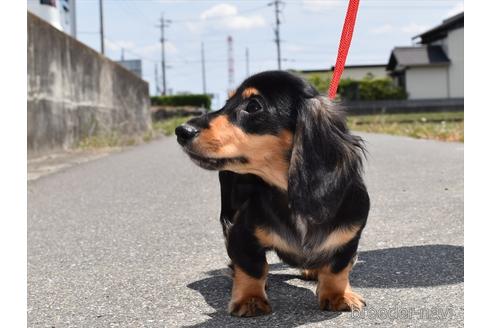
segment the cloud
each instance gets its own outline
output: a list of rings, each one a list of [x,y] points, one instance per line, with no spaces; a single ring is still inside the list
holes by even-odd
[[[311,11],[317,11],[325,9],[329,9],[340,6],[346,6],[347,2],[346,1],[338,0],[303,0],[302,3],[303,7]]]
[[[404,26],[396,27],[390,24],[386,24],[372,28],[369,32],[375,35],[380,35],[400,33],[408,34],[413,36],[423,32],[429,28],[427,25],[418,24],[413,22]]]
[[[305,48],[299,45],[293,44],[288,44],[284,46],[284,49],[291,52],[302,52],[306,49]]]
[[[200,16],[201,20],[205,20],[209,18],[220,17],[232,16],[237,15],[238,9],[234,6],[229,4],[223,3],[214,6],[204,11]]]
[[[204,11],[200,15],[200,21],[195,23],[187,23],[186,26],[191,32],[196,33],[203,31],[206,27],[211,26],[216,29],[220,29],[243,30],[263,27],[266,26],[266,22],[262,15],[241,15],[238,11],[237,7],[233,5],[225,3],[220,3]],[[207,21],[213,21],[213,24],[208,23]]]
[[[144,46],[139,46],[135,45],[132,41],[121,40],[117,41],[112,41],[105,38],[105,47],[109,50],[117,52],[121,51],[121,49],[127,50],[135,55],[139,55],[144,57],[153,55],[158,54],[161,50],[161,44],[157,42],[157,43],[152,44]],[[172,54],[177,54],[178,50],[174,43],[167,41],[165,43],[165,49],[167,53]]]
[[[186,27],[191,33],[198,34],[202,32],[204,27],[202,22],[186,22],[185,25]]]
[[[109,50],[116,51],[120,51],[122,48],[127,49],[131,49],[135,48],[135,44],[131,41],[121,40],[117,41],[113,41],[106,39],[105,38],[105,43],[104,41],[105,47]]]
[[[135,48],[134,50],[140,54],[147,56],[155,54],[161,51],[161,44],[159,43],[149,45]],[[164,46],[165,44],[165,49],[166,53],[172,54],[176,54],[178,51],[177,47],[172,42],[166,41],[165,40]]]
[[[446,14],[444,18],[447,18],[453,16],[462,12],[464,12],[464,3],[465,2],[461,1],[457,3],[446,13]]]
[[[402,27],[401,30],[402,32],[407,34],[416,35],[423,32],[429,28],[427,25],[423,25],[415,23],[411,23],[407,25]]]
[[[394,27],[393,26],[389,24],[385,24],[371,29],[370,32],[372,34],[386,34],[394,31]]]
[[[229,18],[225,19],[223,22],[224,26],[231,29],[249,29],[263,27],[266,25],[265,21],[263,17],[259,15],[254,15],[256,16],[236,16]]]

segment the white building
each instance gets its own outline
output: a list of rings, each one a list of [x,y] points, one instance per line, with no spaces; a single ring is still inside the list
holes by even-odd
[[[402,87],[407,91],[409,99],[464,98],[464,12],[442,21],[442,24],[414,37],[414,40],[418,39],[418,45],[410,47],[397,47],[392,51],[387,68],[394,79],[396,84]]]
[[[142,61],[139,59],[133,60],[129,60],[121,59],[120,61],[116,61],[116,62],[130,71],[141,78],[142,78]]]
[[[76,7],[75,0],[27,0],[27,10],[32,13],[51,24],[51,25],[75,38],[76,38]]]

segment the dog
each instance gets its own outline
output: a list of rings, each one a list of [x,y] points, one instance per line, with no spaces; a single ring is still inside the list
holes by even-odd
[[[193,162],[205,169],[218,171],[221,191],[221,209],[220,218],[233,273],[233,284],[229,310],[231,315],[248,317],[271,313],[272,309],[265,290],[268,271],[265,251],[274,250],[282,261],[301,270],[303,278],[318,280],[316,293],[321,310],[334,311],[359,311],[366,305],[363,298],[352,290],[349,281],[349,274],[355,261],[359,241],[369,213],[370,199],[361,175],[365,152],[363,140],[349,132],[343,111],[301,78],[285,71],[266,71],[247,78],[230,97],[222,109],[192,119],[176,128],[177,141]]]

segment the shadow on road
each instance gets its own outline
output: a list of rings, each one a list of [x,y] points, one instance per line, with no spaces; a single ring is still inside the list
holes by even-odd
[[[358,262],[351,275],[351,282],[353,286],[361,288],[402,288],[429,287],[442,285],[457,284],[464,281],[464,250],[462,246],[440,245],[425,245],[421,246],[403,247],[360,252]],[[227,312],[227,305],[229,300],[232,283],[226,269],[207,272],[211,277],[191,283],[188,287],[199,292],[204,298],[208,305],[214,308],[215,312],[207,314],[210,318],[205,322],[189,327],[221,327],[225,326],[238,327],[264,326],[273,327],[295,327],[308,323],[319,322],[337,317],[340,313],[319,311],[315,296],[311,290],[289,284],[288,280],[299,279],[297,275],[282,273],[274,273],[269,275],[268,282],[268,294],[274,311],[271,315],[253,318],[239,318],[231,317]],[[270,265],[270,271],[281,271],[289,268],[286,264],[279,263]]]
[[[422,246],[417,246],[394,248],[360,252],[357,264],[351,274],[351,282],[353,286],[365,288],[402,288],[425,287],[454,284],[460,283],[464,281],[464,249],[462,246],[442,245],[424,245]]]

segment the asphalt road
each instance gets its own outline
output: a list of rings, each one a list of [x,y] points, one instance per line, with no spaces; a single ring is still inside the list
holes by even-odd
[[[166,138],[55,173],[28,184],[28,327],[329,327],[334,326],[462,327],[463,320],[463,144],[416,140],[407,138],[363,134],[369,149],[366,177],[373,207],[359,249],[359,260],[352,274],[352,285],[368,302],[367,310],[358,315],[323,312],[318,310],[314,294],[315,284],[300,280],[296,271],[282,264],[272,254],[268,293],[274,311],[272,315],[251,319],[229,317],[226,311],[231,285],[226,269],[227,259],[219,222],[219,193],[216,173],[202,170],[192,164],[181,151],[173,138]]]

